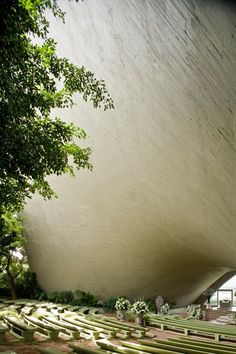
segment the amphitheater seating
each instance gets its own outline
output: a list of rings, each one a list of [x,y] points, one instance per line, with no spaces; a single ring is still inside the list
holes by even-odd
[[[64,321],[63,321],[51,316],[43,316],[43,320],[45,323],[52,324],[56,327],[55,328],[59,329],[59,331],[65,334],[71,338],[71,339],[78,340],[81,336],[82,329],[80,329],[77,327]]]
[[[4,322],[6,323],[10,330],[10,333],[19,339],[25,342],[32,342],[33,340],[35,329],[34,327],[30,326],[25,324],[23,320],[19,320],[17,317],[13,316],[4,316]]]
[[[209,353],[220,354],[226,354],[230,353],[232,354],[232,351],[228,351],[224,348],[220,349],[213,348],[209,348],[202,346],[198,343],[194,344],[190,344],[185,342],[178,341],[174,341],[155,339],[155,342],[143,341],[140,343],[139,350],[145,351],[146,352],[151,353],[155,352],[156,348],[165,350],[169,350],[177,352],[188,353],[205,354]],[[129,344],[122,343],[124,346],[128,346],[129,348]],[[130,347],[133,348],[133,346]],[[235,348],[234,351],[235,353]]]
[[[210,341],[200,341],[196,339],[188,340],[180,338],[181,339],[175,339],[171,339],[165,340],[156,339],[155,341],[151,341],[139,340],[139,343],[135,343],[123,341],[120,342],[120,345],[116,345],[107,341],[101,340],[97,340],[97,345],[102,349],[113,353],[132,354],[150,353],[151,354],[216,354],[231,354],[236,353],[236,346],[228,344],[223,344]]]
[[[186,336],[190,334],[199,334],[205,336],[213,337],[217,341],[225,339],[236,340],[236,328],[230,326],[226,326],[220,325],[198,320],[178,319],[173,318],[169,317],[163,317],[156,315],[148,317],[147,324],[153,326],[158,327],[162,330],[168,329],[169,330],[180,331],[184,332]]]
[[[99,325],[100,324],[111,325],[117,329],[122,333],[121,335],[124,339],[130,337],[143,338],[148,335],[147,334],[147,328],[142,327],[129,324],[128,325],[117,320],[113,318],[101,316],[88,316],[88,318]]]
[[[20,314],[27,315],[31,315],[33,313],[34,309],[34,307],[30,306],[25,306],[23,307],[22,307],[20,312],[22,313]]]
[[[108,338],[116,338],[117,336],[117,331],[112,327],[108,328],[110,329],[102,328],[101,326],[97,326],[96,323],[91,322],[93,321],[87,321],[84,319],[81,320],[81,317],[61,317],[61,319],[74,325],[84,329],[89,330],[93,333],[93,337],[96,332],[96,338],[94,339],[98,339],[100,336],[102,337],[106,336]]]
[[[58,336],[60,331],[52,325],[50,325],[32,316],[24,316],[24,320],[27,324],[36,328],[36,331],[42,334],[47,336],[50,339],[54,341],[58,339]]]
[[[106,353],[102,350],[81,345],[69,344],[69,346],[73,351],[73,353],[88,354],[104,354]]]
[[[64,321],[62,322],[66,322],[74,326],[79,330],[80,330],[82,334],[88,335],[93,337],[95,339],[99,339],[101,332],[101,330],[93,326],[87,325],[83,323],[77,321],[70,317],[60,318],[60,320]]]
[[[181,337],[182,338],[169,338],[168,341],[174,343],[175,346],[180,344],[185,346],[186,347],[197,349],[196,348],[203,350],[207,353],[212,352],[212,351],[217,354],[218,353],[234,353],[236,352],[236,348],[234,345],[228,344],[217,343],[204,340],[199,340]]]
[[[99,340],[95,343],[103,350],[108,351],[112,353],[131,354],[141,354],[142,352],[138,349],[134,349],[119,345],[116,345],[110,342],[103,340]],[[161,351],[156,351],[156,353],[164,353]],[[164,354],[172,354],[174,353],[168,352]],[[135,347],[135,343],[131,343],[134,344]],[[138,347],[138,344],[137,345]]]

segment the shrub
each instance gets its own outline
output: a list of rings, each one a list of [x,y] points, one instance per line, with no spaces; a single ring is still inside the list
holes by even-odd
[[[156,306],[154,300],[153,300],[149,298],[143,298],[143,299],[146,303],[150,312],[156,313]]]
[[[85,292],[80,290],[76,290],[74,293],[74,299],[71,303],[74,305],[91,306],[97,306],[99,298],[89,292]]]
[[[112,296],[106,300],[103,305],[103,307],[104,307],[106,311],[110,311],[111,312],[115,311],[115,306],[116,302],[120,297],[121,299],[121,297],[126,299],[126,297],[124,296]]]
[[[130,309],[126,312],[125,317],[126,321],[133,322],[135,320],[135,316],[134,311],[133,313]]]
[[[28,271],[24,273],[24,278],[22,284],[18,285],[17,286],[17,293],[18,293],[20,297],[22,297],[40,300],[47,300],[47,296],[46,292],[42,289],[38,283],[36,273],[32,272],[29,269]]]
[[[73,300],[73,295],[72,291],[64,291],[62,292],[55,292],[49,293],[47,294],[47,298],[48,300],[56,303],[60,303],[64,304],[69,303]]]

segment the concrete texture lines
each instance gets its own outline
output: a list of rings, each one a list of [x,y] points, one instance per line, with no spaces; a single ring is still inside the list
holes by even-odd
[[[159,0],[133,1],[86,0],[78,3],[60,1],[67,14],[65,26],[48,15],[51,23],[51,34],[57,41],[60,55],[69,57],[72,61],[93,70],[98,78],[104,78],[115,103],[115,111],[101,112],[82,102],[71,111],[55,112],[66,120],[78,123],[90,134],[87,144],[93,148],[94,172],[80,171],[76,178],[50,176],[50,180],[60,198],[46,203],[36,196],[29,202],[25,212],[25,223],[28,236],[28,252],[33,269],[37,272],[41,285],[48,291],[80,288],[104,297],[123,294],[133,297],[142,296],[155,297],[158,293],[180,305],[192,302],[200,295],[202,291],[226,273],[236,269],[235,252],[236,207],[235,168],[236,159],[235,130],[236,88],[235,74],[236,64],[236,12],[233,2],[215,1],[181,1]],[[63,285],[59,280],[62,276]]]

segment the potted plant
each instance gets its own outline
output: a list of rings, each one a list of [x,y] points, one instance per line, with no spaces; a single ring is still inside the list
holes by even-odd
[[[139,299],[135,301],[131,307],[131,310],[135,315],[136,316],[135,319],[136,324],[141,325],[145,324],[144,323],[144,315],[149,312],[149,309],[147,304],[144,299]]]
[[[117,309],[117,319],[121,321],[124,321],[125,319],[125,314],[128,309],[129,309],[131,304],[130,304],[129,300],[123,297],[119,297],[116,301],[115,306],[116,311]]]

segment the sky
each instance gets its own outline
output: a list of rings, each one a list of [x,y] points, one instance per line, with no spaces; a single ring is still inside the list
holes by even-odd
[[[220,287],[220,289],[236,289],[236,275],[234,276]]]

